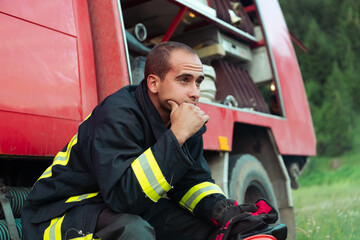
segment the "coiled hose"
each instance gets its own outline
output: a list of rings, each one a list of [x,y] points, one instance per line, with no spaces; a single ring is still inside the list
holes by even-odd
[[[21,187],[7,187],[8,194],[7,199],[8,197],[14,216],[14,218],[18,218],[21,216],[21,212],[24,202],[29,194],[31,190],[31,188]],[[4,209],[0,208],[0,219],[4,219],[4,215],[3,210]]]
[[[7,224],[5,219],[1,219],[0,222],[0,239],[3,240],[11,240],[9,230],[8,232]],[[16,227],[18,230],[20,238],[22,239],[22,230],[21,219],[17,218],[16,220],[15,218]]]
[[[29,194],[31,190],[31,188],[19,187],[6,187],[6,196],[9,200],[12,211],[15,219],[16,227],[18,230],[20,238],[22,239],[22,228],[21,221],[20,216],[21,218],[21,212],[24,202]],[[0,239],[3,240],[10,240],[10,234],[7,225],[2,207],[0,205]]]

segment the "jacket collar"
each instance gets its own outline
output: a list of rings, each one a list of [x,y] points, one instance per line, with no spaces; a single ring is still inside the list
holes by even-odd
[[[135,94],[135,96],[139,104],[142,111],[145,115],[149,122],[156,140],[167,130],[157,110],[151,101],[148,95],[146,84],[146,80],[142,80],[136,89]]]

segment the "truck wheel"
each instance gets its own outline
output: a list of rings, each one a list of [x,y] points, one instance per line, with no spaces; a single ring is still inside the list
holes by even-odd
[[[274,207],[277,207],[276,198],[268,175],[265,170],[260,161],[253,156],[248,154],[242,155],[234,155],[230,157],[230,162],[233,167],[229,169],[230,178],[229,191],[230,198],[238,200],[241,203],[253,203],[257,200],[261,198],[268,200]]]

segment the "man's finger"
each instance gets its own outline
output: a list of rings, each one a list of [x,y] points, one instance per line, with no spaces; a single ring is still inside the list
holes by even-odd
[[[203,117],[205,120],[205,125],[209,120],[209,116],[208,115],[204,115]]]
[[[174,101],[173,100],[169,100],[167,101],[170,106],[171,106],[172,110],[170,111],[173,111],[177,109],[179,105]]]

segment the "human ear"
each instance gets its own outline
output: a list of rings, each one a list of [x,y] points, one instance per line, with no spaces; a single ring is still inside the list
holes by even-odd
[[[153,74],[149,74],[147,80],[147,85],[150,92],[155,94],[156,92],[157,94],[158,90],[160,79],[159,77]]]

